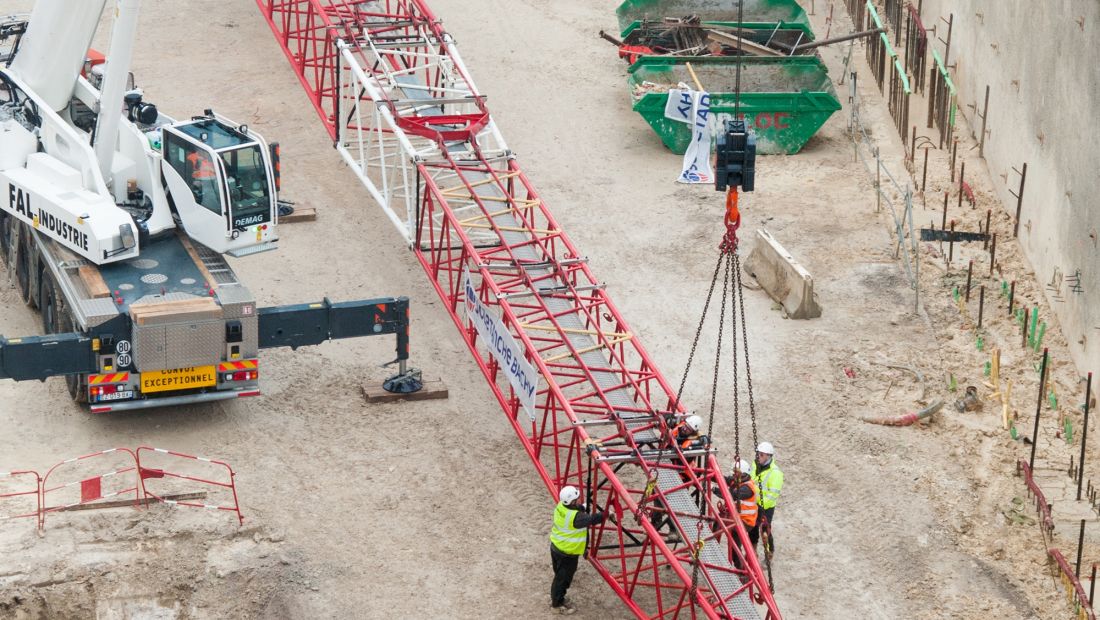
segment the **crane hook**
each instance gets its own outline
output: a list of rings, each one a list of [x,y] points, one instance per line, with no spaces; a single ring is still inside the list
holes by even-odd
[[[732,252],[736,250],[738,245],[737,232],[741,222],[741,215],[738,207],[739,195],[736,186],[730,186],[727,191],[726,210],[724,221],[726,228],[726,232],[721,243],[720,248],[723,252]]]

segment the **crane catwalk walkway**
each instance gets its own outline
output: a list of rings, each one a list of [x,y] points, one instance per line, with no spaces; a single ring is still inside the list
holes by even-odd
[[[637,617],[781,618],[739,520],[722,520],[717,496],[733,506],[712,449],[685,454],[669,442],[669,429],[663,415],[674,408],[675,395],[590,269],[585,258],[565,235],[511,153],[448,34],[422,0],[256,0],[340,153],[414,251],[451,315],[529,457],[553,496],[566,483],[586,490],[589,501],[609,511],[609,520],[591,530],[588,560]],[[491,353],[466,313],[468,285],[521,347],[540,377],[533,400],[513,388],[507,369]]]

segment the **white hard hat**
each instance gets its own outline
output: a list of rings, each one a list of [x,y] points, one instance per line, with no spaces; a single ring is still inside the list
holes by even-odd
[[[699,431],[702,426],[702,418],[697,415],[691,415],[685,418],[685,422],[689,428],[690,428],[694,431]]]
[[[567,504],[571,503],[580,497],[580,492],[575,486],[564,486],[559,493],[559,500],[563,503]]]
[[[757,448],[757,452],[771,455],[775,455],[775,450],[773,445],[769,442],[761,442]]]
[[[751,466],[749,462],[744,459],[740,459],[737,465],[737,471],[744,474],[749,475],[751,474]]]

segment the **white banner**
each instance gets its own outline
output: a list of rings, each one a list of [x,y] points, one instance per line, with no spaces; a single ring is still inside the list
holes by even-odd
[[[498,362],[532,422],[536,421],[535,398],[538,387],[539,374],[527,361],[523,347],[515,341],[498,316],[482,303],[473,284],[468,268],[464,268],[464,279],[463,284],[468,319],[473,323],[489,351]]]
[[[711,142],[711,135],[709,119],[710,113],[710,96],[708,92],[692,92],[693,104],[691,122],[692,140],[684,156],[681,175],[677,180],[682,183],[709,184],[714,183],[715,179],[710,160]]]
[[[668,93],[668,97],[665,110],[665,117],[672,120],[684,123],[688,123],[692,117],[694,103],[693,92],[684,84],[680,84],[681,88],[670,89]]]
[[[692,138],[683,160],[682,171],[677,181],[682,183],[703,184],[713,183],[715,179],[710,160],[711,135],[710,124],[710,94],[702,91],[694,91],[686,88],[670,89],[665,111],[666,118],[691,125]]]

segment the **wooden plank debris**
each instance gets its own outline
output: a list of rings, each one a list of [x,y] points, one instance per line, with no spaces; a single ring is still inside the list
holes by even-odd
[[[718,43],[731,46],[736,47],[740,44],[743,50],[757,56],[784,57],[783,53],[766,46],[759,44],[745,38],[721,32],[711,30],[707,32],[707,38]]]
[[[280,224],[288,223],[309,222],[317,220],[317,213],[315,208],[309,207],[295,207],[293,212],[284,216],[280,216],[278,220]]]
[[[146,507],[161,502],[156,498],[150,497],[143,499],[116,500],[112,501],[81,504],[69,506],[49,507],[44,510],[47,512],[81,511],[88,510],[103,509],[138,506]],[[207,498],[207,492],[193,492],[180,494],[166,495],[161,499],[171,501],[187,501]]]

